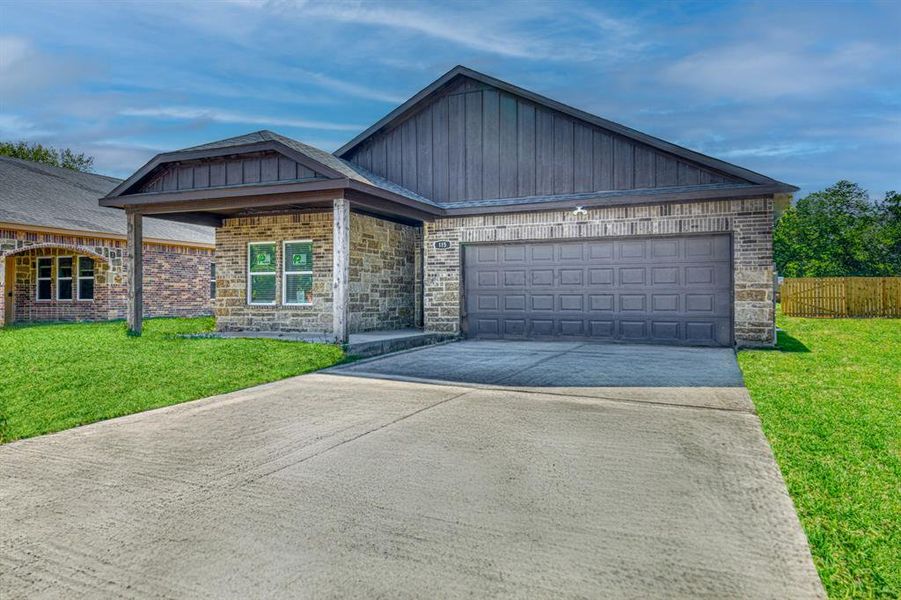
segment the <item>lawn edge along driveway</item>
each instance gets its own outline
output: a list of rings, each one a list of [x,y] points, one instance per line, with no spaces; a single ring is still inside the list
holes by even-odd
[[[780,331],[777,350],[744,350],[738,356],[746,383],[809,540],[815,563],[830,598],[901,598],[901,496],[897,493],[901,472],[901,321],[894,319],[806,319],[778,315]]]
[[[50,324],[0,328],[0,442],[8,442],[121,416],[237,390],[310,372],[333,365],[343,359],[342,349],[333,345],[262,339],[221,339],[210,337],[182,337],[212,331],[215,324],[213,317],[150,319],[141,338],[127,336],[124,322]]]

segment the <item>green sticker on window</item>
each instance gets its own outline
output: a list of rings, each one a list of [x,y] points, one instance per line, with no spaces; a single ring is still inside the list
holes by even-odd
[[[251,244],[249,251],[250,270],[253,272],[274,272],[276,269],[276,244]]]
[[[313,259],[313,247],[311,242],[287,242],[285,246],[284,262],[285,270],[289,272],[306,271],[312,271]]]

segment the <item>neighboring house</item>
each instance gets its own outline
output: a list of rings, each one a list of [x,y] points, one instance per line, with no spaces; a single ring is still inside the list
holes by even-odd
[[[121,211],[98,206],[98,199],[114,188],[121,180],[8,157],[0,157],[0,324],[47,321],[102,320],[125,317],[126,311],[126,217]],[[144,257],[145,314],[149,316],[190,316],[211,313],[211,262],[214,238],[213,230],[208,227],[147,218]]]
[[[219,294],[214,307],[219,329],[331,332],[341,341],[351,332],[418,326],[430,331],[457,332],[475,338],[615,340],[727,346],[773,343],[774,337],[772,229],[774,204],[798,188],[624,127],[463,67],[456,67],[332,154],[266,130],[157,156],[100,200],[104,206],[124,208],[136,227],[144,215],[215,226]],[[137,295],[131,325],[139,330]]]

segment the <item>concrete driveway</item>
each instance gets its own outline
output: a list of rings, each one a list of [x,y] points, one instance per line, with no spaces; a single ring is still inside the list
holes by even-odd
[[[740,386],[734,361],[721,351],[673,350],[694,357],[689,361],[652,347],[634,352],[663,352],[671,361],[674,386],[624,359],[634,376],[610,371],[609,362],[630,354],[626,347],[573,348],[462,343],[424,349],[0,447],[0,593],[4,598],[77,597],[575,597],[796,598],[823,597],[806,542],[772,455]],[[546,374],[550,363],[568,357],[562,364],[583,366],[568,378]],[[456,373],[450,385],[397,380],[403,376],[423,380]],[[409,365],[438,363],[461,351],[442,373]],[[532,363],[509,364],[512,353],[531,353]],[[695,364],[698,381],[678,372]],[[584,381],[592,365],[603,374]],[[471,360],[462,372],[455,360]]]

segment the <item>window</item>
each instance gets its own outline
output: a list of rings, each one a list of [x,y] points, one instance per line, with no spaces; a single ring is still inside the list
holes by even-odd
[[[276,281],[277,275],[276,242],[250,242],[248,246],[248,303],[259,305],[274,305],[276,301]]]
[[[52,257],[43,257],[37,259],[37,284],[36,297],[37,301],[48,301],[52,300],[52,293],[51,289],[52,281]]]
[[[73,257],[57,257],[57,300],[73,300]]]
[[[289,305],[303,305],[312,303],[313,259],[313,243],[309,240],[289,241],[284,242],[283,258],[284,262],[283,275],[283,303]]]
[[[78,300],[94,300],[94,259],[82,256],[78,258]]]
[[[216,296],[216,267],[215,263],[210,263],[210,298],[215,300]]]

